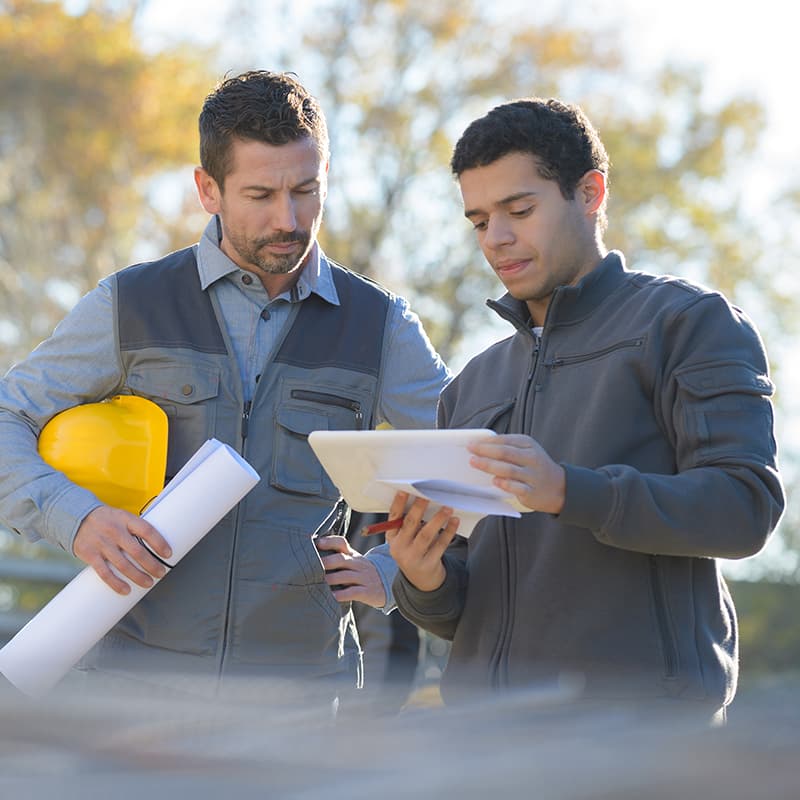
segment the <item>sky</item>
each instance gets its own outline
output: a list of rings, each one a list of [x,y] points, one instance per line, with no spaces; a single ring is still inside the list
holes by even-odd
[[[637,65],[647,68],[671,60],[704,68],[706,97],[711,105],[738,91],[752,93],[767,106],[768,117],[754,189],[759,203],[768,194],[767,189],[789,172],[800,176],[800,160],[794,132],[800,122],[800,105],[797,101],[797,33],[800,9],[782,0],[765,0],[747,4],[722,0],[671,0],[667,3],[654,0],[538,0],[534,12],[545,17],[562,13],[573,22],[615,31]],[[141,18],[141,33],[154,45],[181,36],[207,42],[217,40],[225,29],[225,16],[231,4],[230,0],[147,0]],[[528,0],[506,0],[501,7],[508,13],[533,14],[533,10],[514,12],[514,7],[531,8]],[[295,6],[308,13],[314,4],[309,0],[295,0]],[[274,0],[266,0],[260,7],[281,6]],[[72,0],[72,5],[79,7],[85,2]]]

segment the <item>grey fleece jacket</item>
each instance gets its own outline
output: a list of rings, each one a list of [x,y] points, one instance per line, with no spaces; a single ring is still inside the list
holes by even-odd
[[[441,686],[446,703],[482,689],[543,685],[567,674],[581,676],[587,696],[639,699],[678,697],[720,706],[732,700],[737,680],[737,623],[732,601],[715,559],[747,557],[761,549],[784,509],[784,495],[777,469],[771,401],[773,390],[762,343],[750,320],[718,294],[677,279],[627,271],[621,254],[612,252],[576,286],[555,289],[540,342],[531,332],[526,306],[508,296],[488,304],[518,328],[516,333],[475,357],[440,397],[439,427],[491,428],[500,433],[529,433],[566,469],[566,502],[560,515],[532,512],[519,518],[484,518],[468,540],[457,538],[445,556],[446,580],[437,591],[421,593],[400,574],[394,584],[396,603],[405,617],[454,643]]]

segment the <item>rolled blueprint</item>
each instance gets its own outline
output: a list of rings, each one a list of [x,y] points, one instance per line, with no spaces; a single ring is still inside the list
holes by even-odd
[[[41,696],[57,684],[78,661],[150,590],[129,582],[132,590],[126,595],[118,594],[102,581],[91,567],[87,567],[68,584],[0,650],[0,672],[20,691],[32,697]],[[259,480],[258,474],[242,457],[227,445],[212,438],[204,444],[170,482],[141,516],[160,532],[172,548],[170,566],[180,561]],[[169,580],[168,574],[160,580]]]

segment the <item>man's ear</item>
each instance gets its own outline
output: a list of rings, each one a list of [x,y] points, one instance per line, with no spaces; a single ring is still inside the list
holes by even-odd
[[[201,167],[194,168],[194,177],[200,201],[203,207],[208,213],[213,215],[219,213],[221,206],[221,202],[222,194],[217,183],[213,177]]]
[[[577,195],[587,214],[593,214],[599,212],[606,197],[606,177],[600,170],[590,170],[583,175],[579,183],[577,191]]]

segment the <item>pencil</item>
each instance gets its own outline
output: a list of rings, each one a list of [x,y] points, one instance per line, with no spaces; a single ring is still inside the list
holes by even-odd
[[[404,521],[403,517],[370,525],[362,529],[362,535],[366,536],[384,532],[391,530],[399,529],[402,525]]]

